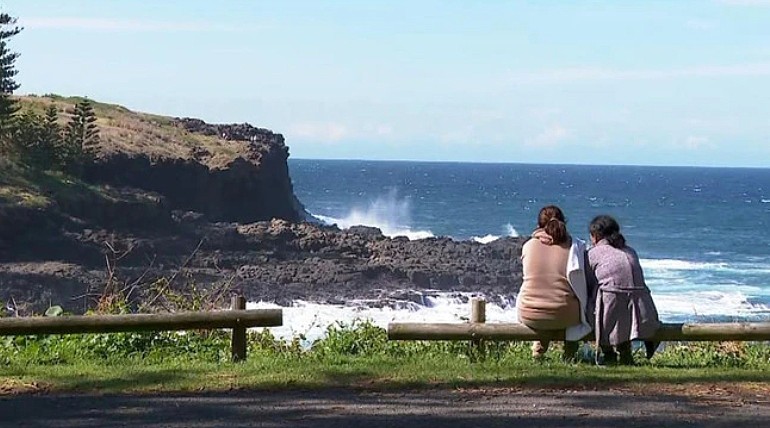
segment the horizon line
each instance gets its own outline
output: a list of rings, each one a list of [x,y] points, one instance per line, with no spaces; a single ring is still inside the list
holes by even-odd
[[[376,159],[354,158],[321,158],[299,157],[290,157],[289,161],[295,160],[300,161],[327,161],[348,162],[413,163],[452,164],[506,165],[548,166],[583,167],[636,167],[659,168],[682,168],[705,169],[752,169],[763,170],[770,169],[770,166],[735,166],[713,165],[672,165],[650,164],[614,164],[570,163],[548,162],[500,161],[464,160],[431,160],[409,159]]]

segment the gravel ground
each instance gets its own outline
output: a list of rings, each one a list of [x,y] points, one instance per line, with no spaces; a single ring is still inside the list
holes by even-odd
[[[667,390],[645,391],[619,388],[608,390],[525,390],[508,389],[435,390],[372,392],[348,390],[286,391],[238,391],[234,392],[149,395],[75,395],[53,394],[23,395],[0,397],[0,425],[31,427],[107,427],[130,426],[157,427],[367,427],[521,427],[526,426],[549,427],[681,427],[704,426],[710,427],[765,426],[770,416],[770,400],[765,392],[736,391],[716,386],[675,386]]]

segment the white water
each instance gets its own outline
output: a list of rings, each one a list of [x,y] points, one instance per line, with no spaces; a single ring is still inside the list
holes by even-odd
[[[497,235],[487,234],[486,236],[480,237],[475,236],[470,239],[474,241],[483,244],[487,244],[495,241],[501,238],[503,236]],[[507,224],[505,227],[506,232],[505,236],[512,237],[518,237],[519,235],[517,231],[511,224]]]
[[[469,299],[472,293],[432,293],[424,298],[422,304],[411,302],[399,302],[399,306],[371,307],[365,302],[353,300],[346,305],[319,304],[298,300],[289,307],[283,307],[284,326],[269,328],[276,337],[285,339],[303,334],[309,344],[323,336],[328,326],[338,324],[349,325],[355,321],[367,320],[384,329],[390,322],[425,322],[434,323],[438,322],[457,323],[467,321],[470,309]],[[486,312],[487,322],[516,322],[517,316],[513,303],[503,306],[487,303]],[[281,307],[272,303],[259,302],[246,304],[248,309],[276,308]]]
[[[320,304],[297,300],[290,307],[282,307],[284,316],[284,326],[269,328],[277,338],[288,339],[301,335],[306,338],[306,345],[324,336],[327,327],[333,325],[349,325],[357,321],[367,320],[380,327],[385,328],[392,322],[458,323],[467,321],[470,313],[469,293],[437,293],[425,298],[424,304],[409,302],[401,302],[397,307],[389,306],[369,306],[364,302],[353,300],[346,305]],[[671,294],[665,293],[653,293],[653,298],[659,311],[661,319],[665,322],[712,320],[716,318],[763,320],[770,318],[770,309],[767,305],[750,303],[745,294],[740,291],[728,292],[708,291]],[[517,313],[514,302],[503,305],[488,302],[486,308],[486,318],[488,323],[503,322],[509,323],[517,322]],[[247,309],[276,308],[281,306],[266,302],[248,303]]]
[[[708,263],[669,259],[657,260],[643,259],[642,264],[655,302],[663,322],[751,320],[770,320],[770,306],[764,303],[757,303],[755,298],[764,296],[767,303],[766,289],[762,287],[729,283],[719,284],[710,283],[708,290],[703,290],[702,284],[694,283],[695,277],[733,270],[747,270],[748,266],[733,266],[723,263]],[[400,301],[385,305],[359,300],[351,300],[347,305],[335,305],[296,301],[290,307],[284,307],[284,326],[270,329],[277,337],[287,339],[303,334],[308,344],[322,337],[328,326],[338,324],[350,325],[356,321],[367,320],[384,329],[390,322],[466,322],[470,312],[469,300],[472,293],[448,292],[425,292],[418,301]],[[506,304],[487,303],[487,322],[516,322],[517,316],[514,301],[502,299]],[[279,306],[268,302],[249,303],[248,308],[274,308]],[[763,272],[770,268],[766,263],[751,264],[756,272]]]
[[[726,279],[738,275],[764,275],[770,272],[770,257],[745,263],[699,262],[676,259],[641,259],[646,278],[662,320],[668,322],[738,319],[745,320],[770,319],[770,306],[757,301],[770,302],[769,289],[743,281],[739,284]],[[385,329],[390,322],[463,322],[469,314],[468,293],[433,293],[424,298],[421,303],[403,302],[390,306],[355,300],[346,305],[329,305],[298,301],[284,308],[284,326],[271,329],[279,337],[288,338],[303,334],[310,343],[323,335],[327,327],[336,323],[350,324],[357,320],[367,320]],[[388,195],[374,200],[367,207],[353,209],[342,218],[320,215],[314,216],[326,224],[334,224],[343,229],[358,225],[380,228],[385,235],[390,237],[403,236],[413,240],[434,237],[430,230],[413,228],[410,215],[411,207],[408,199],[399,199],[394,191]],[[514,304],[499,305],[487,303],[487,322],[515,322],[517,318]],[[509,223],[497,234],[471,237],[474,241],[484,244],[492,243],[504,236],[520,236],[515,228]],[[271,303],[250,303],[249,308],[277,307]]]
[[[343,230],[355,226],[366,226],[379,228],[387,237],[404,236],[411,240],[423,239],[435,236],[430,230],[414,230],[411,226],[411,205],[409,199],[399,199],[394,191],[387,196],[378,198],[364,208],[353,208],[344,218],[337,218],[329,216],[314,214],[314,217],[329,225],[336,225]]]

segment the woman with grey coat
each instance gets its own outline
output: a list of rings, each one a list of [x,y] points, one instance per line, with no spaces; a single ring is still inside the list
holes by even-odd
[[[652,338],[660,324],[658,313],[645,281],[638,257],[634,249],[628,246],[615,219],[605,214],[593,219],[590,225],[590,233],[593,246],[588,253],[589,264],[598,284],[595,311],[595,330],[597,345],[601,348],[605,363],[619,362],[625,364],[633,364],[631,341],[639,339],[643,340]],[[659,344],[651,341],[645,341],[647,358],[651,358]]]

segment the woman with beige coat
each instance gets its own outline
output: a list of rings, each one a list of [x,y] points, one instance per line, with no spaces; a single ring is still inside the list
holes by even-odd
[[[541,209],[538,216],[538,227],[522,248],[523,282],[518,295],[516,305],[520,322],[535,331],[546,331],[561,330],[565,331],[564,360],[573,360],[578,347],[578,341],[591,332],[589,298],[593,293],[589,292],[586,277],[586,248],[583,242],[570,236],[566,228],[566,220],[560,208],[550,205]],[[549,347],[549,341],[535,341],[532,349],[534,358],[541,359]]]

